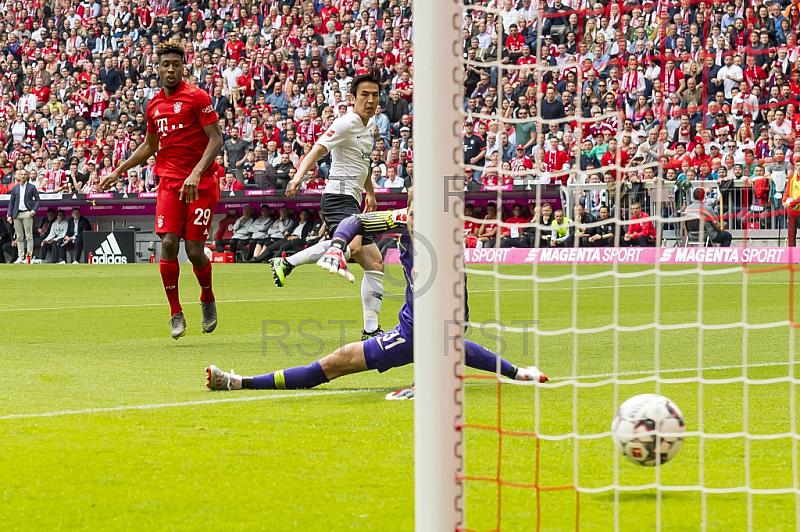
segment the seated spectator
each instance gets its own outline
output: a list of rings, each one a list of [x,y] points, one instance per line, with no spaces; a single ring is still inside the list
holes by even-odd
[[[17,255],[16,248],[16,239],[13,226],[4,219],[0,219],[0,263],[6,263],[7,261],[6,254],[13,259]]]
[[[66,233],[64,237],[56,241],[56,247],[58,251],[58,264],[66,264],[66,258],[67,248],[74,248],[74,259],[72,264],[79,264],[83,251],[83,236],[85,232],[92,231],[92,227],[89,221],[81,215],[80,208],[76,207],[72,209],[72,216],[68,222]]]
[[[463,226],[464,244],[466,248],[475,248],[477,241],[477,232],[479,231],[481,224],[477,222],[467,219],[465,219]],[[472,204],[467,204],[464,208],[464,218],[471,218],[475,216],[474,207]]]
[[[630,215],[628,228],[623,238],[620,242],[620,245],[626,247],[632,246],[653,247],[656,245],[656,231],[652,221],[646,219],[650,216],[643,212],[639,202],[633,202],[630,206]]]
[[[513,248],[523,247],[523,241],[525,237],[524,233],[525,229],[517,226],[503,226],[501,232],[500,247],[505,248]],[[513,216],[505,221],[509,224],[523,224],[529,221],[524,215],[523,207],[519,204],[515,204],[512,210]]]
[[[496,239],[498,230],[497,219],[497,208],[496,203],[490,201],[487,205],[487,214],[484,218],[484,222],[480,227],[476,235],[477,239],[476,246],[478,248],[491,248],[495,247]]]
[[[236,263],[240,261],[238,254],[240,250],[244,256],[247,252],[247,246],[250,240],[250,228],[254,222],[253,209],[248,205],[243,206],[243,215],[233,224],[233,234],[230,239],[217,242],[216,247],[217,252],[224,252],[224,246],[229,245],[230,252],[234,254]]]
[[[268,235],[261,253],[255,256],[250,262],[264,262],[270,259],[283,244],[287,242],[295,227],[295,222],[289,216],[289,212],[286,206],[280,207],[280,218],[271,225],[268,230]]]
[[[595,228],[594,234],[588,237],[588,244],[594,247],[613,247],[615,244],[614,239],[616,232],[616,221],[609,219],[609,207],[603,204],[599,209],[599,219],[602,223],[601,225]]]
[[[280,162],[275,166],[275,170],[277,181],[277,188],[282,190],[285,189],[291,178],[289,174],[291,170],[297,170],[290,159],[290,155],[287,151],[280,154]]]
[[[565,216],[562,209],[557,209],[554,213],[554,218],[551,223],[552,230],[549,242],[550,247],[557,247],[568,248],[573,247],[574,239],[575,227],[572,220]]]
[[[387,166],[387,174],[380,184],[380,186],[387,188],[404,188],[404,182],[397,174],[396,167],[392,166]]]
[[[321,177],[318,172],[313,175],[303,183],[303,190],[320,190],[325,189],[326,183]]]
[[[535,227],[533,228],[533,234],[528,236],[532,241],[533,245],[529,247],[549,247],[552,236],[551,228],[553,220],[553,211],[552,206],[548,203],[544,203],[540,209],[540,216],[536,218],[537,222]]]
[[[274,221],[270,214],[270,209],[268,205],[262,205],[260,209],[261,216],[253,222],[250,228],[250,239],[247,248],[247,253],[244,258],[247,262],[252,261],[253,257],[262,252],[268,237],[268,230]]]
[[[698,233],[698,237],[704,240],[706,235],[710,238],[711,242],[717,243],[722,247],[730,247],[732,240],[732,236],[729,232],[722,230],[719,224],[719,216],[704,203],[705,192],[702,188],[698,188],[693,191],[693,202],[687,207],[685,212],[688,217],[695,217],[694,224],[687,220],[686,225],[688,231]],[[698,231],[692,231],[694,226],[697,226]]]
[[[371,181],[372,179],[372,184],[373,188],[382,187],[382,183],[384,180],[383,172],[383,168],[380,164],[372,167],[370,177]]]
[[[581,247],[591,247],[590,238],[596,234],[597,227],[587,227],[587,225],[596,222],[595,218],[590,214],[585,211],[584,206],[579,203],[574,206],[574,219],[575,225],[574,238],[575,244]]]
[[[43,243],[51,231],[51,227],[57,217],[55,209],[49,208],[45,217],[40,221],[40,225],[36,230],[34,234],[34,240],[33,251],[31,254],[32,258],[32,262],[41,262],[42,257],[41,252],[41,248]],[[66,229],[66,222],[64,222],[65,227]]]
[[[237,180],[233,173],[227,172],[225,176],[225,180],[221,187],[221,191],[225,192],[229,192],[238,191],[244,190],[244,186],[241,182]]]
[[[48,252],[52,251],[50,263],[57,263],[58,253],[58,249],[53,247],[57,241],[61,240],[66,234],[68,228],[68,224],[64,210],[58,210],[56,214],[56,219],[50,225],[49,232],[44,237],[39,248],[38,259],[43,261],[47,259]]]
[[[310,214],[307,209],[302,209],[299,214],[300,216],[300,221],[294,228],[286,240],[277,250],[273,255],[279,257],[285,254],[294,253],[306,247],[309,238],[320,238],[320,230],[324,230],[324,222],[319,219],[316,223],[312,223]]]
[[[219,249],[220,243],[224,251],[224,246],[227,245],[229,240],[233,234],[233,227],[239,216],[237,208],[229,208],[225,217],[219,222],[218,229],[214,236],[214,242],[216,249]]]

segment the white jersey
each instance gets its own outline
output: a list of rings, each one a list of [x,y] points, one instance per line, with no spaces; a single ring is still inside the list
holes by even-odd
[[[323,194],[351,195],[361,205],[364,186],[369,174],[373,144],[373,137],[374,119],[371,117],[366,127],[358,114],[351,112],[335,120],[317,143],[325,147],[331,154],[331,165],[328,181]]]

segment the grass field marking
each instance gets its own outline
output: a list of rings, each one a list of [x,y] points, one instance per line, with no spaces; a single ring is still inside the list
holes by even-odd
[[[736,365],[721,365],[704,367],[659,369],[659,373],[676,373],[689,372],[710,371],[718,371],[742,368],[744,365],[738,364]],[[556,377],[549,379],[554,382],[563,381],[572,381],[579,380],[612,378],[616,375],[612,373],[603,373],[601,374],[587,375],[579,376],[574,380],[572,376]],[[768,362],[747,364],[746,368],[755,368],[785,366],[789,366],[792,362]],[[649,371],[626,371],[617,373],[616,377],[651,375],[656,372],[651,370]],[[523,381],[508,381],[518,385],[525,385],[529,383]],[[796,360],[792,363],[800,366],[800,360]],[[566,382],[558,386],[568,385],[572,383],[571,382]]]
[[[335,395],[378,392],[383,393],[391,389],[375,388],[371,389],[323,390],[293,393],[267,394],[263,395],[244,397],[226,398],[179,402],[135,405],[125,405],[112,407],[94,408],[78,410],[67,410],[50,412],[23,414],[15,414],[0,416],[0,420],[39,418],[102,413],[136,410],[145,410],[226,403],[247,402],[288,398],[304,396],[305,397],[313,397],[327,395]]]
[[[305,392],[273,394],[244,397],[213,399],[207,400],[122,406],[23,414],[13,414],[0,416],[0,420],[40,418],[114,412],[132,410],[152,410],[156,409],[224,403],[245,402],[276,399],[364,393],[393,391],[393,388],[373,388],[371,389],[323,390]],[[551,388],[567,386],[577,381],[570,376],[550,378],[555,385]],[[781,366],[788,366],[791,362],[766,362],[746,365],[750,368]],[[716,371],[741,368],[743,365],[720,365],[702,368],[703,371]],[[699,371],[699,368],[673,368],[660,370],[660,373],[673,373]],[[615,377],[610,373],[577,376],[583,380],[608,378]],[[618,373],[617,376],[652,375],[654,371],[628,371]],[[507,381],[516,385],[530,385],[521,381]],[[468,383],[472,385],[490,385],[494,382],[484,382],[482,383]],[[793,363],[800,364],[800,360]]]
[[[166,302],[148,303],[105,305],[89,305],[46,307],[18,308],[0,308],[0,313],[9,312],[26,312],[91,309],[156,307],[167,306]],[[268,302],[286,302],[287,298],[266,298],[223,300],[216,300],[217,304]],[[354,295],[306,297],[293,297],[290,301],[311,301],[335,299],[353,299],[360,298],[360,294],[354,293]],[[520,289],[486,289],[484,290],[469,290],[470,293],[518,292]],[[571,291],[574,287],[538,287],[539,291]],[[581,290],[600,290],[615,289],[614,285],[595,286],[581,287]],[[696,286],[697,282],[675,283],[662,283],[658,286]],[[741,285],[741,282],[727,281],[709,282],[705,284],[722,285]],[[785,285],[785,282],[749,282],[753,285]],[[655,283],[630,285],[634,288],[655,287]],[[182,301],[182,304],[189,305],[197,301]]]

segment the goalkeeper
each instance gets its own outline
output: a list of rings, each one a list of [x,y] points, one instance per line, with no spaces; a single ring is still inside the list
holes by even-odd
[[[232,372],[227,373],[212,365],[206,368],[207,387],[212,390],[265,389],[305,389],[314,387],[340,377],[369,370],[387,371],[413,362],[413,290],[412,277],[413,255],[411,232],[413,232],[413,189],[409,189],[408,209],[355,215],[351,216],[340,223],[333,237],[332,245],[317,264],[332,273],[338,273],[352,282],[354,278],[347,268],[344,252],[348,243],[358,235],[369,236],[392,229],[407,227],[408,231],[399,241],[401,262],[407,284],[404,303],[399,314],[399,323],[393,330],[382,333],[365,341],[351,343],[307,366],[296,367],[254,377],[243,377]],[[535,367],[519,368],[485,348],[467,339],[464,343],[466,366],[495,373],[499,361],[500,373],[507,378],[523,381],[546,382],[548,378]]]

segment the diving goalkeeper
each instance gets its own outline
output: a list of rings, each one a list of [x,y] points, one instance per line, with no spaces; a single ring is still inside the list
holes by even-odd
[[[350,343],[310,365],[291,368],[253,377],[243,377],[232,372],[224,372],[213,365],[206,368],[207,387],[212,390],[265,389],[303,389],[312,388],[343,376],[370,370],[386,371],[392,368],[403,366],[413,362],[413,284],[412,277],[413,255],[412,243],[413,221],[413,188],[408,193],[408,209],[353,215],[341,222],[336,231],[330,248],[318,262],[320,266],[332,273],[338,273],[352,282],[354,278],[347,268],[344,252],[348,243],[358,235],[369,236],[393,229],[407,227],[408,233],[400,237],[400,259],[406,281],[405,302],[399,313],[399,323],[395,328],[364,341]],[[535,367],[520,368],[473,341],[464,340],[465,362],[467,366],[490,372],[497,371],[499,357],[500,373],[507,378],[523,381],[547,382],[548,378]]]

